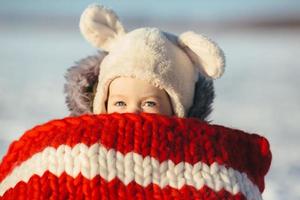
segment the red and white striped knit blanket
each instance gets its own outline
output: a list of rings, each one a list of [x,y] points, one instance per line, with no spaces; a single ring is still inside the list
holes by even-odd
[[[27,131],[19,140],[12,143],[0,166],[0,199],[97,199],[187,199],[232,200],[241,199],[254,200],[261,199],[261,194],[264,189],[264,177],[270,167],[271,157],[268,140],[258,135],[251,134],[217,125],[210,125],[195,119],[187,119],[149,114],[106,114],[102,115],[85,115],[78,117],[69,117],[64,119],[51,121]]]

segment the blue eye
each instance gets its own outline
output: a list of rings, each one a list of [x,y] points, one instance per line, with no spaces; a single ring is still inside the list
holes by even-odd
[[[146,101],[144,104],[144,106],[151,107],[155,107],[157,105],[156,102],[152,101]]]
[[[126,103],[123,101],[118,101],[114,103],[114,105],[119,107],[126,106]]]

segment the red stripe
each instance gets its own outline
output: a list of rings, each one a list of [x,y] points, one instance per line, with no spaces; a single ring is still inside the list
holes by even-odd
[[[10,147],[8,153],[4,158],[0,166],[0,182],[16,166],[26,160],[34,154],[41,151],[48,146],[57,147],[63,144],[73,146],[79,143],[83,143],[89,146],[99,142],[108,148],[112,148],[125,154],[132,151],[140,154],[144,156],[151,156],[162,162],[170,158],[175,164],[184,161],[193,164],[199,161],[210,164],[216,161],[220,164],[227,166],[248,174],[249,177],[262,191],[264,187],[264,177],[270,165],[271,157],[268,141],[263,137],[253,134],[248,134],[241,131],[215,125],[211,125],[194,119],[170,118],[152,114],[144,114],[140,115],[130,114],[111,114],[109,115],[86,115],[79,117],[71,117],[60,120],[54,120],[42,125],[36,127],[26,132],[21,139],[13,143]]]
[[[207,199],[212,200],[218,200],[222,199],[231,200],[246,200],[245,196],[240,193],[233,195],[224,190],[216,192],[205,186],[199,190],[189,186],[185,186],[179,190],[168,186],[163,189],[153,183],[145,188],[133,182],[132,182],[126,186],[118,179],[113,179],[112,181],[108,182],[98,176],[91,180],[86,179],[80,175],[74,179],[66,174],[62,174],[59,178],[49,172],[47,172],[41,177],[36,176],[31,177],[28,183],[20,182],[13,188],[9,189],[0,199],[3,200],[28,199],[34,200],[49,199],[64,199],[73,200],[86,199],[84,200],[93,199],[93,200],[100,199],[113,199],[126,200],[130,199],[141,200],[163,199],[184,200],[190,199],[197,200],[203,200]]]

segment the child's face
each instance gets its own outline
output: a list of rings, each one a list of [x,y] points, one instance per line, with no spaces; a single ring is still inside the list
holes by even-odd
[[[115,112],[120,113],[138,113],[143,112],[150,113],[154,113],[172,116],[173,112],[169,97],[165,91],[158,88],[148,83],[148,82],[133,78],[127,77],[120,77],[113,80],[109,86],[109,90],[107,104],[107,113],[111,113]]]

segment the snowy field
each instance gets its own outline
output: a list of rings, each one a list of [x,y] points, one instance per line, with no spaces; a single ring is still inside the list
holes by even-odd
[[[203,32],[218,42],[225,52],[227,60],[226,71],[222,78],[215,81],[216,95],[214,110],[210,118],[214,123],[236,128],[263,135],[269,139],[273,156],[272,166],[266,178],[266,188],[263,195],[265,200],[300,200],[300,194],[300,94],[300,29],[262,29],[254,29],[248,28],[223,31],[212,29],[202,30],[198,27],[193,30]],[[0,159],[4,155],[11,141],[16,139],[27,129],[55,118],[63,118],[69,114],[64,103],[63,87],[65,70],[79,59],[93,54],[97,51],[92,47],[81,37],[75,21],[69,22],[66,18],[65,22],[57,22],[53,19],[50,27],[42,23],[16,23],[12,24],[4,23],[0,26]],[[172,32],[181,32],[187,30],[179,25],[175,27],[164,23],[163,28]],[[137,25],[126,22],[131,28]],[[64,27],[63,23],[69,24]]]

